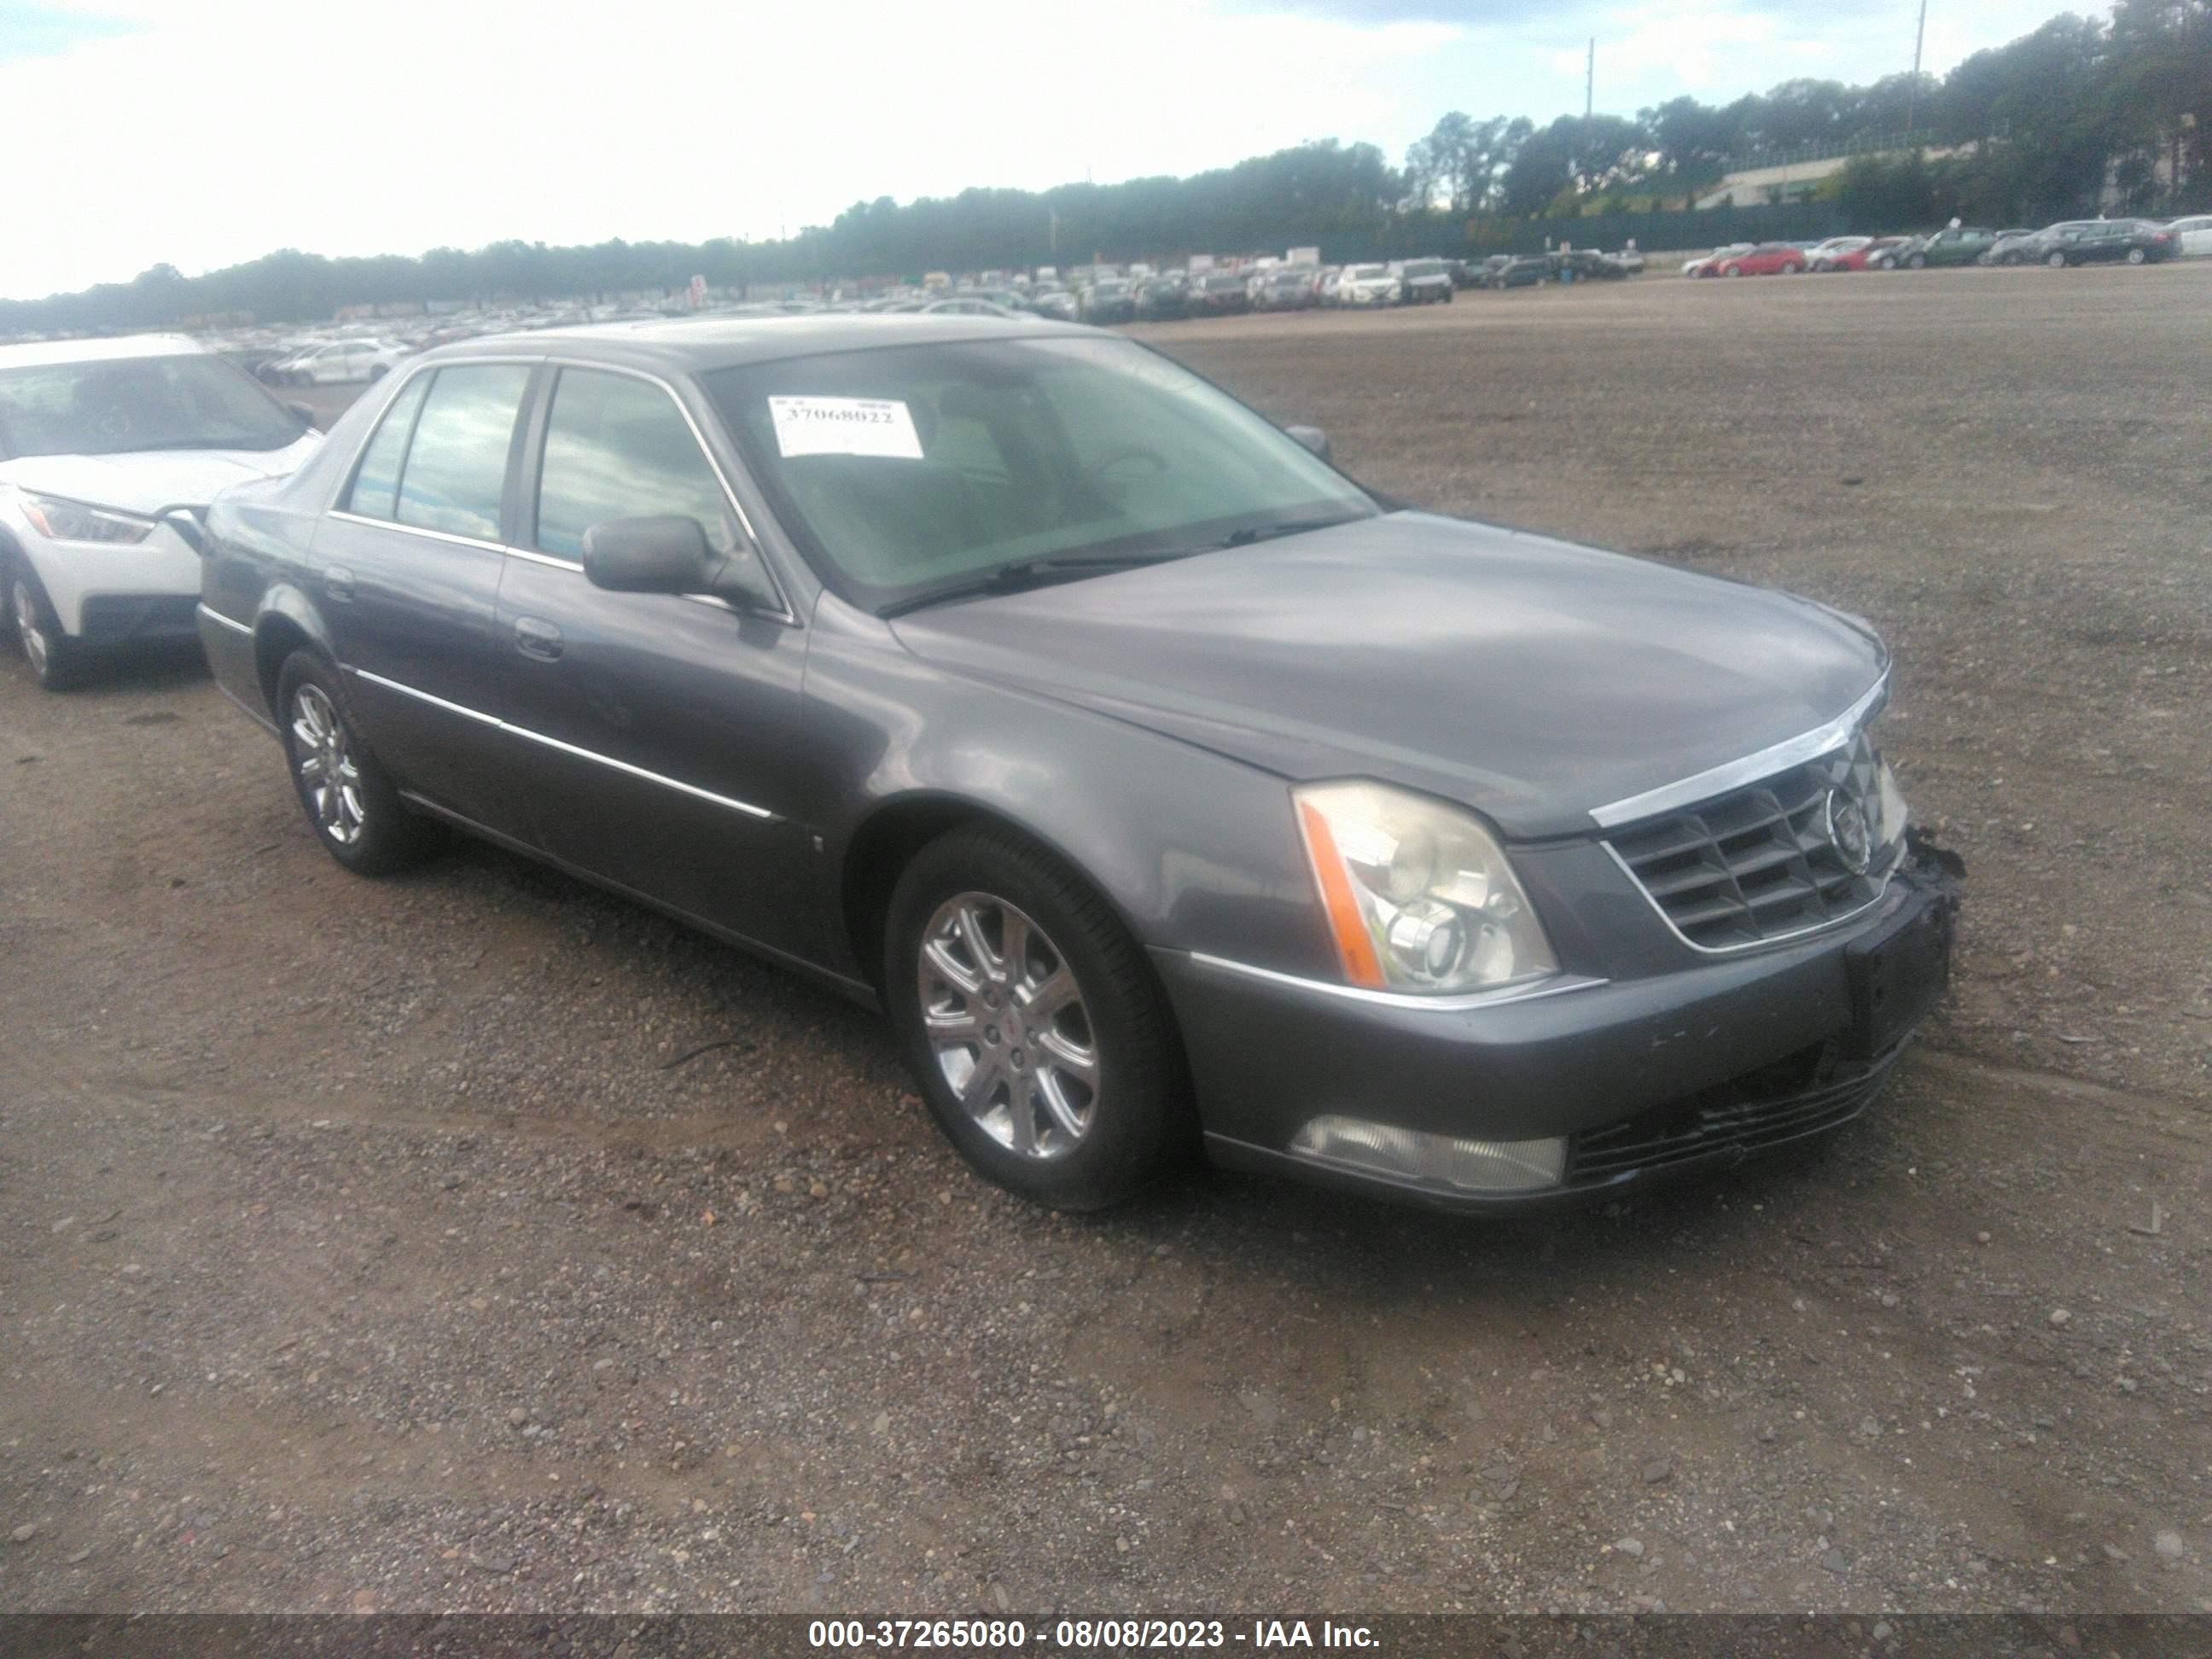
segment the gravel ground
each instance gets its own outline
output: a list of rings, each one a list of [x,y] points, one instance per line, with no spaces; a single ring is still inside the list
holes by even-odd
[[[1887,740],[1912,798],[1972,872],[1956,989],[1873,1114],[1819,1150],[1631,1204],[1538,1222],[1462,1223],[1212,1174],[1104,1219],[1054,1218],[971,1180],[937,1139],[870,1015],[507,854],[466,846],[403,880],[348,878],[308,838],[271,745],[187,662],[154,663],[65,699],[37,695],[19,658],[0,655],[0,1610],[707,1609],[946,1612],[1533,1609],[2212,1610],[2212,1318],[2203,1300],[2212,956],[2206,363],[2212,264],[2144,270],[1977,271],[1478,294],[1417,315],[1246,318],[1145,332],[1279,418],[1324,423],[1354,474],[1413,500],[1793,586],[1874,618],[1900,659]]]

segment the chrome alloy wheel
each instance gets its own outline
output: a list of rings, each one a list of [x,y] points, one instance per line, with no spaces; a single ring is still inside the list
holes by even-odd
[[[1049,1159],[1066,1154],[1082,1141],[1096,1121],[1102,1071],[1095,1036],[1073,971],[1042,928],[1015,906],[983,892],[957,894],[938,908],[922,937],[917,976],[925,1033],[944,1078],[969,1115],[999,1145],[1025,1158]]]
[[[27,580],[19,577],[12,584],[11,601],[14,620],[25,655],[35,672],[43,678],[47,669],[52,650],[39,617],[38,609]]]
[[[365,821],[360,772],[349,751],[347,734],[327,694],[318,684],[301,684],[293,696],[291,729],[299,779],[320,830],[338,845],[351,845],[361,837]]]

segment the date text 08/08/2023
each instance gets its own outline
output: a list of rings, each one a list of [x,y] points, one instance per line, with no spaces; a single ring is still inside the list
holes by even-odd
[[[1378,1645],[1376,1634],[1364,1625],[1300,1619],[1251,1619],[1241,1629],[1223,1620],[1066,1619],[1033,1628],[1019,1620],[829,1620],[809,1623],[808,1644],[815,1649],[924,1648],[994,1651],[1016,1650],[1032,1644],[1074,1650],[1215,1649],[1235,1645],[1262,1650],[1321,1648],[1370,1650]]]

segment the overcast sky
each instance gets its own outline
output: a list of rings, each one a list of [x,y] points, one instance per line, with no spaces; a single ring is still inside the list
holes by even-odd
[[[8,112],[11,233],[0,240],[0,297],[29,297],[131,276],[159,260],[193,274],[289,246],[337,256],[477,246],[509,236],[557,243],[776,234],[830,218],[856,199],[1196,171],[1319,137],[1373,141],[1393,160],[1445,109],[1549,118],[1582,108],[1584,41],[1597,36],[1597,107],[1625,113],[1685,92],[1714,102],[1804,75],[1857,82],[1910,68],[1917,0],[1691,0],[1679,5],[1515,0],[661,0],[642,4],[495,0],[0,0],[0,107]],[[2063,0],[1930,0],[1925,64],[1938,74],[1973,51],[2016,38],[2064,7]]]

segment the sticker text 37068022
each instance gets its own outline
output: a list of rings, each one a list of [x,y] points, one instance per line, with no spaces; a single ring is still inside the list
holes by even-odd
[[[920,439],[908,404],[904,401],[854,398],[773,396],[768,398],[780,454],[786,459],[813,455],[846,455],[922,459]]]

